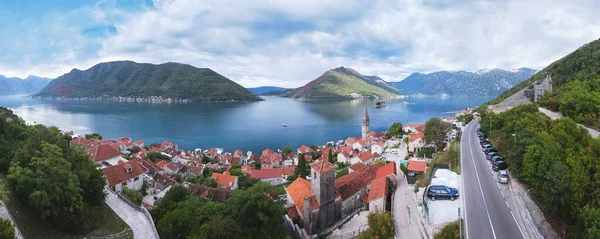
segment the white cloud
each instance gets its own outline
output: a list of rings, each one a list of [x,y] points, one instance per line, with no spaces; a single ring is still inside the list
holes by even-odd
[[[240,1],[231,0],[209,1],[175,0],[165,1],[155,0],[155,7],[139,12],[127,13],[120,9],[107,9],[95,6],[89,10],[90,18],[97,22],[114,24],[118,29],[117,34],[101,40],[93,54],[80,56],[78,50],[86,47],[75,31],[60,31],[74,35],[75,40],[65,43],[53,38],[52,46],[58,49],[45,63],[18,63],[0,62],[0,72],[58,76],[73,67],[86,68],[101,61],[129,59],[140,62],[162,63],[169,61],[185,63],[200,67],[208,67],[247,87],[266,85],[297,87],[321,75],[324,71],[341,65],[351,67],[364,74],[380,76],[389,81],[401,80],[414,71],[429,72],[441,70],[475,70],[488,67],[514,68],[523,67],[542,68],[586,43],[600,37],[600,19],[596,17],[600,5],[592,0],[575,2],[534,0],[452,2],[437,6],[431,1],[412,0],[390,1],[303,1],[299,0],[287,1],[268,0]],[[58,22],[58,27],[64,28],[65,22]]]

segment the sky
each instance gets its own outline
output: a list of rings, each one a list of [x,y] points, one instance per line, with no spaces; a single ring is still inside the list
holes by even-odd
[[[425,73],[444,70],[462,70],[473,71],[484,68],[513,69],[523,67],[541,69],[584,44],[600,38],[600,1],[594,0],[555,1],[551,0],[498,0],[478,1],[456,0],[217,0],[105,0],[95,1],[73,0],[0,0],[0,74],[11,77],[24,77],[31,75],[55,78],[76,68],[87,69],[100,62],[123,60],[152,63],[178,62],[211,69],[246,87],[267,86],[298,87],[318,77],[329,69],[343,66],[352,68],[366,75],[377,75],[388,81],[400,81],[415,71]]]

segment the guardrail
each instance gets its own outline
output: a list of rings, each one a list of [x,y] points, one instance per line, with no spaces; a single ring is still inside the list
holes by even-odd
[[[10,212],[6,206],[6,204],[2,201],[0,199],[0,204],[6,211],[7,216],[8,214],[9,219],[13,225],[13,226],[15,230],[15,236],[20,239],[21,239],[25,238],[20,231],[17,226],[16,222],[10,213]]]
[[[522,198],[521,193],[522,192],[517,192],[517,197],[521,206],[521,208],[526,217],[530,224],[531,226],[529,227],[534,229],[533,230],[538,239],[543,239],[543,236],[540,234],[536,225],[533,221],[530,214],[529,210],[527,209],[525,204]]]

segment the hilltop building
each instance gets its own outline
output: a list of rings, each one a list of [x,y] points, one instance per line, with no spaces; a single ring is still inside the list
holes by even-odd
[[[365,110],[364,114],[362,118],[362,138],[363,140],[368,138],[370,124],[370,120],[367,109],[366,107]]]
[[[524,92],[525,96],[531,100],[532,102],[536,102],[543,97],[546,92],[552,92],[552,83],[553,83],[552,79],[550,75],[546,75],[545,79],[538,80],[534,82],[533,89],[526,89]]]

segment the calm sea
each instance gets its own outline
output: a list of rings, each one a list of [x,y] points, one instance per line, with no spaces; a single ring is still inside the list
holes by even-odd
[[[401,122],[405,125],[413,123],[423,123],[431,117],[441,117],[447,112],[457,111],[469,106],[477,106],[492,98],[463,98],[459,97],[437,98],[411,98],[388,100],[386,107],[376,109],[374,100],[332,101],[317,101],[305,102],[275,97],[263,97],[266,101],[246,103],[198,103],[176,104],[128,103],[111,102],[42,100],[16,96],[2,96],[0,100],[0,105],[11,109],[28,122],[56,126],[65,131],[72,130],[79,134],[98,132],[106,139],[117,139],[123,136],[128,136],[135,140],[142,139],[148,144],[161,142],[167,140],[178,144],[180,148],[189,149],[218,147],[230,151],[237,149],[256,152],[268,148],[276,149],[288,145],[295,148],[303,144],[314,144],[321,145],[328,141],[332,141],[360,135],[361,118],[365,107],[368,108],[371,121],[371,131],[384,131],[394,122]],[[403,100],[414,104],[403,105]],[[281,124],[286,124],[290,127],[283,128]]]

